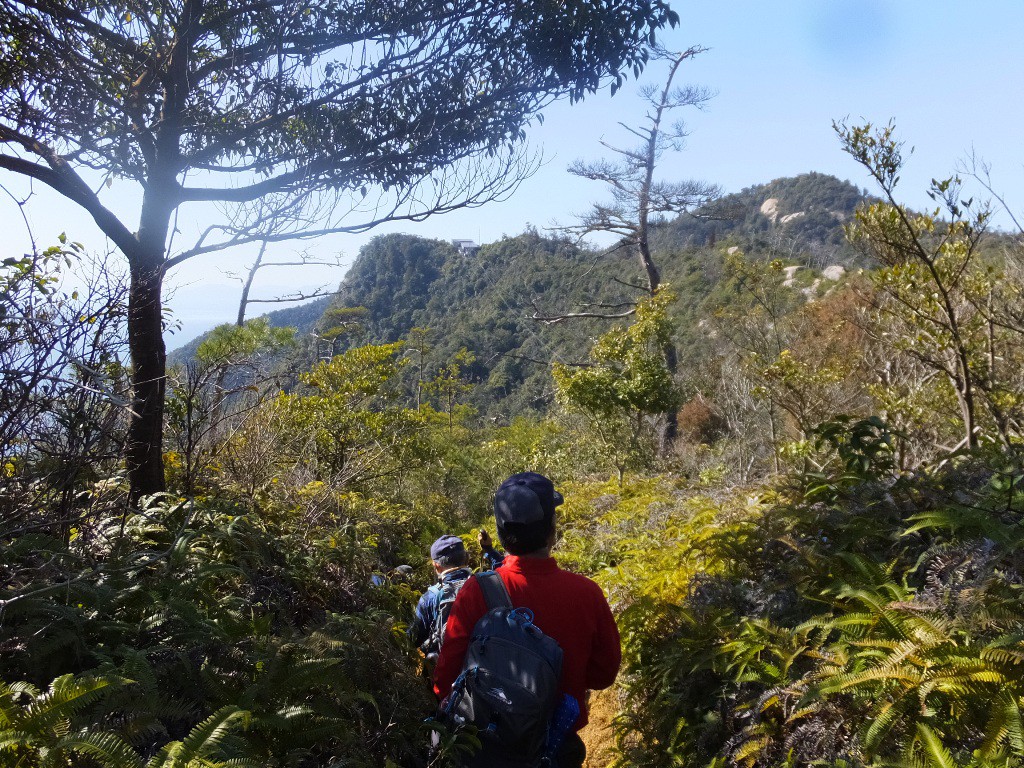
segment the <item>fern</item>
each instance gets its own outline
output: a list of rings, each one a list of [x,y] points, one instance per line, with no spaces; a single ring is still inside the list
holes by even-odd
[[[248,713],[234,706],[225,706],[193,728],[184,740],[167,744],[147,764],[147,768],[189,768],[200,765],[206,768],[225,768],[227,764],[226,760],[217,760],[216,756],[234,727],[248,718]],[[233,758],[236,765],[257,766],[257,761],[246,762],[240,758]]]
[[[936,768],[958,768],[951,754],[942,741],[931,727],[923,723],[918,723],[916,727],[918,736],[922,747],[926,765]]]
[[[125,681],[115,677],[96,677],[76,678],[66,675],[53,681],[45,693],[26,683],[0,684],[0,753],[11,752],[44,766],[65,764],[71,755],[87,756],[105,768],[139,768],[138,756],[125,741],[115,734],[89,727],[80,729],[73,728],[72,719]],[[18,698],[28,699],[25,707],[18,704]]]
[[[864,732],[863,741],[866,752],[870,755],[877,751],[880,746],[898,724],[899,720],[906,716],[908,709],[914,704],[913,700],[907,697],[902,697],[897,701],[883,701],[873,714],[872,720]]]
[[[76,678],[69,674],[55,679],[51,684],[50,689],[30,704],[26,711],[21,724],[31,730],[42,732],[50,729],[62,727],[70,718],[106,694],[111,686],[124,684],[124,680],[106,677],[96,677]]]
[[[113,733],[100,733],[84,731],[79,733],[67,736],[55,743],[51,749],[56,752],[71,753],[87,756],[106,768],[141,768],[142,762],[138,755],[128,743]]]

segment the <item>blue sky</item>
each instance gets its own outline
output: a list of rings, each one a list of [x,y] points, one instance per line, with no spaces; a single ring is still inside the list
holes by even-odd
[[[696,178],[720,184],[726,192],[808,171],[826,172],[870,188],[865,173],[841,151],[830,124],[836,119],[882,123],[894,118],[899,135],[915,148],[902,179],[903,200],[913,205],[926,206],[924,191],[930,178],[945,176],[972,150],[992,164],[995,183],[1019,211],[1024,209],[1024,151],[1020,139],[1024,113],[1020,94],[1024,93],[1024,3],[1019,0],[976,0],[972,4],[945,0],[787,0],[771,3],[743,0],[674,4],[682,23],[661,40],[673,50],[701,44],[710,50],[685,65],[681,78],[718,92],[705,111],[682,115],[692,130],[685,153],[666,157],[659,170],[666,179]],[[541,229],[567,222],[604,194],[599,185],[571,177],[564,169],[575,159],[600,158],[599,140],[626,141],[616,122],[637,123],[643,114],[630,82],[614,98],[603,92],[580,104],[554,103],[531,133],[532,146],[543,150],[547,163],[508,201],[427,221],[377,231],[402,231],[445,239],[470,238],[484,242],[519,233],[529,223]],[[241,286],[223,273],[242,270],[251,253],[228,258],[188,263],[171,276],[171,306],[184,328],[167,342],[172,348],[217,323],[233,319]],[[94,251],[105,246],[92,223],[63,201],[40,194],[31,213],[38,240],[45,243],[62,229]],[[344,273],[337,268],[265,272],[257,289],[265,296],[340,280]],[[302,248],[351,260],[371,235],[333,238],[300,246],[280,246],[277,256],[288,256]],[[6,227],[18,227],[9,210],[0,209]],[[659,80],[661,72],[651,67],[642,79]]]

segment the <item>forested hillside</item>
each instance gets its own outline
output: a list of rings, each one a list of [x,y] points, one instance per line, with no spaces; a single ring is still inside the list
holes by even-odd
[[[293,327],[302,343],[292,369],[309,365],[316,356],[362,344],[407,341],[414,328],[424,330],[416,344],[425,346],[421,364],[437,371],[463,347],[473,358],[461,368],[460,376],[475,386],[465,397],[482,415],[506,421],[514,414],[546,414],[555,401],[549,368],[553,362],[579,363],[592,341],[609,327],[609,320],[590,317],[558,318],[576,313],[612,314],[637,298],[641,274],[633,255],[620,249],[593,250],[558,236],[533,231],[486,245],[470,257],[448,243],[406,235],[381,235],[364,248],[343,280],[337,296],[270,313],[267,318],[274,327]],[[856,188],[833,177],[813,173],[760,185],[721,198],[705,209],[657,225],[652,239],[661,268],[677,299],[670,308],[676,341],[685,354],[684,365],[698,366],[710,350],[708,323],[717,311],[731,303],[729,257],[740,250],[753,262],[779,262],[804,270],[795,280],[808,289],[827,267],[850,269],[865,261],[846,240],[842,228],[857,204],[867,199]],[[195,352],[199,339],[178,351],[171,360],[182,361]]]

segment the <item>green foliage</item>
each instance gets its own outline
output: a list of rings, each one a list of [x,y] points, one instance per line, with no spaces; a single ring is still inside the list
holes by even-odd
[[[1024,698],[1021,526],[1024,505],[1017,458],[982,455],[936,471],[894,481],[892,443],[878,420],[840,419],[817,430],[818,445],[836,458],[789,487],[755,496],[743,490],[706,495],[661,480],[571,489],[562,542],[580,568],[597,569],[617,606],[626,654],[626,708],[618,724],[622,765],[945,765],[1010,766],[1024,758],[1020,713]]]
[[[31,766],[423,765],[429,689],[402,633],[415,598],[433,577],[426,550],[435,536],[488,525],[492,490],[511,473],[531,469],[551,476],[567,498],[558,519],[560,563],[601,581],[619,619],[626,661],[616,726],[620,766],[882,766],[1010,768],[1024,761],[1023,471],[1017,449],[1021,359],[1012,342],[1024,316],[1012,255],[984,247],[953,182],[933,185],[953,222],[889,204],[863,208],[851,233],[882,268],[824,283],[810,266],[828,263],[823,251],[783,241],[803,220],[820,229],[850,213],[859,192],[826,178],[803,177],[740,193],[748,212],[723,227],[738,246],[675,243],[664,265],[682,300],[663,292],[640,304],[631,326],[567,325],[556,317],[582,298],[628,303],[619,259],[527,232],[465,256],[444,243],[405,236],[380,237],[363,251],[335,308],[322,317],[316,365],[287,379],[268,376],[267,357],[282,354],[286,334],[263,320],[209,335],[177,382],[168,426],[186,449],[167,455],[177,496],[157,495],[128,507],[118,474],[58,484],[13,450],[3,467],[0,526],[0,756]],[[954,307],[978,403],[977,450],[955,451],[960,388],[926,366],[956,348],[948,307]],[[692,436],[652,475],[651,416],[678,406],[684,389]],[[856,135],[866,161],[899,165],[891,136]],[[473,739],[465,733],[443,733],[435,764],[454,761]],[[711,220],[657,227],[715,239]],[[663,349],[682,344],[681,382],[667,375]],[[49,295],[22,263],[10,265],[33,295]],[[551,359],[562,412],[537,420],[551,400]],[[952,305],[934,297],[936,278],[956,291]],[[915,306],[924,325],[948,327],[908,335]],[[619,482],[597,480],[610,461],[620,470]]]
[[[74,755],[93,757],[100,765],[115,768],[135,768],[139,763],[136,755],[127,743],[114,734],[73,727],[75,717],[101,697],[109,687],[123,683],[116,678],[76,678],[68,673],[52,681],[46,693],[27,683],[0,684],[0,754],[20,766],[69,765]]]
[[[805,472],[800,478],[805,481],[819,479],[824,483],[819,487],[826,493],[831,493],[837,483],[856,484],[868,479],[886,476],[895,470],[893,437],[888,426],[880,418],[855,419],[848,416],[838,416],[831,420],[820,424],[812,431],[814,446],[823,453],[820,465],[832,470],[832,464],[836,465],[832,472]],[[814,488],[808,488],[804,493],[810,498],[817,492]]]
[[[180,487],[187,496],[204,483],[209,483],[215,455],[224,434],[238,428],[273,389],[274,380],[267,369],[270,357],[294,345],[294,329],[273,327],[266,318],[257,318],[242,325],[224,324],[211,331],[197,347],[193,360],[181,368],[172,368],[165,408],[168,447],[174,449],[165,460],[172,487]]]
[[[61,234],[55,246],[21,257],[5,258],[0,268],[0,421],[0,517],[35,524],[42,509],[65,520],[61,534],[67,536],[83,512],[72,504],[75,496],[106,471],[115,471],[123,449],[123,414],[130,401],[125,395],[125,370],[121,362],[127,287],[121,275],[100,260],[88,257],[81,246]],[[81,282],[69,277],[73,267],[80,274]]]
[[[366,230],[387,221],[415,220],[504,197],[534,166],[523,148],[527,128],[549,103],[563,97],[573,102],[641,71],[659,30],[678,24],[678,15],[661,0],[568,0],[554,9],[547,0],[453,6],[446,0],[411,8],[403,1],[333,0],[296,9],[286,0],[199,2],[173,7],[122,0],[31,7],[9,0],[0,3],[0,120],[4,169],[44,183],[68,203],[85,209],[127,261],[132,280],[131,343],[133,397],[144,406],[129,412],[128,471],[133,500],[165,489],[162,430],[166,367],[160,315],[162,281],[168,270],[188,259],[242,245]],[[220,210],[223,218],[179,251],[169,251],[167,234],[175,229],[179,211],[196,203]],[[117,215],[107,199],[115,179],[133,187],[140,201],[137,224]],[[83,179],[95,171],[107,184],[96,186]]]
[[[294,332],[292,328],[271,326],[267,318],[258,318],[247,321],[244,325],[224,324],[217,327],[203,338],[203,342],[197,347],[195,358],[201,365],[209,367],[234,364],[251,359],[258,353],[268,354],[286,346],[293,341]]]
[[[933,181],[927,194],[938,204],[934,210],[920,215],[897,202],[895,192],[903,165],[903,143],[896,140],[892,122],[883,127],[835,125],[844,149],[871,173],[885,197],[885,201],[858,209],[854,222],[846,227],[850,241],[876,258],[883,267],[872,276],[877,292],[875,310],[887,328],[888,345],[944,378],[959,407],[963,445],[977,448],[985,432],[1007,444],[1018,431],[1017,351],[1020,347],[1021,326],[1003,319],[1016,303],[1021,283],[1008,277],[1003,258],[986,255],[981,246],[991,213],[987,205],[964,197],[962,180],[957,176]]]
[[[677,297],[666,289],[662,289],[655,296],[638,303],[634,322],[625,328],[616,328],[602,335],[591,349],[591,364],[576,368],[557,363],[552,368],[559,401],[563,406],[584,416],[590,430],[601,442],[620,475],[625,469],[640,466],[650,459],[653,450],[645,417],[678,408],[679,394],[665,361],[664,348],[672,334],[666,308]]]
[[[370,575],[376,567],[376,548],[352,526],[342,530],[291,510],[276,513],[210,500],[197,503],[155,498],[144,510],[77,536],[69,547],[41,538],[5,537],[2,560],[16,577],[4,588],[5,620],[0,636],[5,652],[1,672],[7,682],[30,673],[29,682],[7,683],[0,698],[2,742],[32,766],[49,754],[85,754],[103,766],[300,765],[344,758],[362,766],[406,759],[416,750],[415,725],[429,706],[427,690],[417,680],[404,641],[387,611],[407,611],[409,596],[392,587],[371,588]]]
[[[532,230],[485,245],[470,258],[445,242],[406,235],[380,235],[364,247],[344,278],[337,300],[325,299],[269,314],[272,324],[297,327],[299,334],[320,333],[334,324],[332,312],[358,312],[359,338],[338,337],[335,352],[356,344],[385,344],[407,338],[414,327],[430,328],[432,351],[425,364],[436,369],[464,347],[477,358],[466,374],[479,384],[470,395],[470,403],[483,415],[507,422],[517,415],[545,415],[552,402],[549,367],[552,361],[581,362],[581,351],[608,328],[607,322],[585,318],[572,323],[541,324],[530,316],[555,316],[596,302],[619,305],[635,300],[635,294],[616,280],[637,283],[644,279],[636,260],[617,253],[592,253],[564,239],[544,237]],[[821,174],[808,174],[761,185],[724,198],[702,217],[684,216],[668,222],[651,222],[651,245],[663,278],[680,298],[670,309],[682,371],[700,372],[713,345],[701,324],[721,303],[711,296],[726,277],[721,243],[738,246],[758,262],[778,258],[818,269],[829,264],[850,264],[860,256],[846,241],[841,225],[864,196],[852,185]],[[781,214],[808,213],[776,228],[759,210],[767,198],[777,198]],[[187,356],[191,344],[171,357]],[[804,232],[817,215],[813,229]]]
[[[460,397],[473,389],[473,385],[464,379],[464,370],[472,366],[475,361],[475,356],[464,347],[459,350],[439,369],[431,380],[424,382],[422,388],[426,394],[435,394],[443,410],[449,416],[449,429],[453,428],[456,408]]]
[[[339,303],[367,307],[364,342],[379,344],[405,340],[413,364],[406,373],[417,380],[408,383],[412,403],[425,394],[418,388],[447,366],[465,349],[474,360],[460,362],[460,377],[476,384],[465,401],[482,413],[508,422],[516,415],[544,413],[551,401],[549,363],[554,352],[565,350],[569,359],[575,359],[594,323],[577,329],[559,325],[543,328],[529,317],[535,301],[568,305],[589,294],[622,300],[598,275],[588,275],[594,256],[564,240],[544,238],[530,232],[485,246],[469,258],[447,243],[404,235],[382,235],[365,246],[345,279]]]
[[[309,388],[309,394],[281,394],[269,414],[280,423],[281,456],[309,468],[315,478],[341,484],[385,476],[415,461],[420,444],[418,433],[422,417],[415,412],[395,405],[394,391],[398,384],[398,373],[407,360],[397,357],[401,344],[359,347],[321,363],[299,379]]]
[[[259,765],[258,760],[234,754],[228,738],[239,722],[247,720],[249,714],[233,706],[225,706],[194,727],[183,740],[167,743],[147,761],[139,755],[128,741],[113,732],[98,731],[81,718],[82,712],[114,687],[121,687],[132,682],[111,678],[75,677],[69,674],[56,679],[45,694],[28,684],[16,683],[10,686],[0,683],[0,755],[5,754],[20,767],[78,765],[77,756],[104,768],[227,768]],[[28,699],[25,704],[19,705],[20,699]]]
[[[656,251],[679,252],[718,242],[726,242],[769,258],[792,257],[809,266],[823,267],[835,263],[847,264],[858,260],[858,253],[845,240],[841,226],[867,195],[849,182],[821,173],[808,173],[752,186],[741,191],[723,196],[701,212],[705,216],[681,217],[658,226],[652,236],[652,246]],[[774,222],[762,209],[767,200],[776,200]],[[679,289],[679,278],[673,275],[673,283]]]

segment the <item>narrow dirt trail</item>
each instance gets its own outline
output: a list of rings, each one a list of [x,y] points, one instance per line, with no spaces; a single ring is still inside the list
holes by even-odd
[[[612,688],[594,693],[590,700],[590,714],[588,726],[579,733],[587,748],[587,758],[583,768],[607,768],[614,761],[614,736],[612,725],[614,719],[618,713],[617,691]]]

